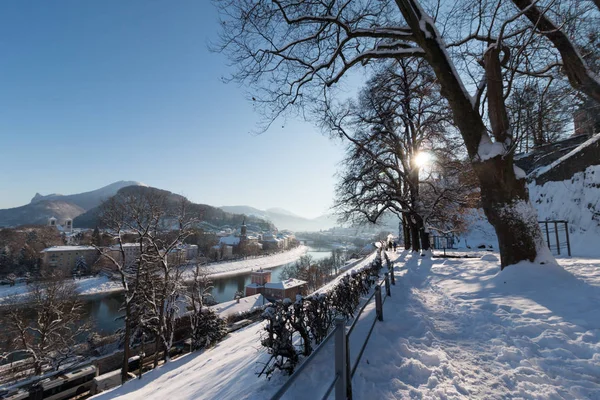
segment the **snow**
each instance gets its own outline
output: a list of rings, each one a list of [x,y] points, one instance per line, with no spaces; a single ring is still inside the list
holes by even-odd
[[[513,168],[517,179],[526,179],[527,176],[526,172],[522,169],[515,165],[513,165]]]
[[[350,274],[354,271],[357,271],[363,268],[372,263],[376,256],[376,252],[373,252],[372,254],[356,262],[349,264],[345,265],[342,270],[346,273],[341,274],[333,280],[325,285],[318,289],[315,293],[322,293],[327,292],[334,288],[341,279],[346,275]]]
[[[304,285],[308,282],[302,280],[292,278],[279,282],[273,282],[265,283],[264,287],[266,288],[277,289],[283,290],[300,286]]]
[[[530,173],[530,177],[536,178],[542,175],[568,159],[576,154],[584,148],[589,146],[600,140],[600,134],[596,134],[586,141],[571,151],[560,158],[556,160],[549,165],[538,168]]]
[[[600,308],[600,258],[559,259],[561,265],[543,265],[527,262],[511,266],[500,272],[497,253],[490,253],[479,259],[433,259],[402,251],[395,262],[396,284],[384,305],[384,320],[376,324],[352,382],[354,399],[422,398],[427,399],[515,398],[550,399],[600,398]],[[265,399],[271,397],[285,381],[285,375],[276,372],[270,381],[256,375],[268,356],[259,344],[263,323],[258,323],[231,334],[214,348],[183,357],[109,392],[101,394],[93,399]],[[320,398],[320,391],[333,377],[332,341],[306,370],[285,398]],[[367,307],[361,319],[370,322],[374,316],[374,307]],[[354,360],[357,353],[351,337],[362,327],[358,325],[351,336],[350,358]]]
[[[42,249],[42,253],[47,252],[62,251],[60,252],[67,251],[97,251],[96,247],[90,246],[52,246],[54,247],[47,248],[43,250]]]
[[[206,268],[206,270],[210,277],[215,278],[236,275],[250,272],[261,268],[266,269],[274,268],[281,265],[296,261],[298,259],[308,251],[308,247],[304,246],[298,246],[297,248],[284,252],[275,254],[270,256],[260,257],[222,263],[209,264]]]
[[[590,255],[597,254],[598,239],[600,235],[600,165],[588,167],[585,171],[574,174],[570,180],[555,182],[550,181],[541,186],[531,184],[529,188],[532,201],[537,209],[541,220],[565,220],[569,222],[570,239],[573,255]]]
[[[493,158],[497,156],[506,154],[505,144],[498,142],[492,142],[490,138],[487,134],[483,134],[480,141],[478,149],[478,155],[480,161],[484,161]]]
[[[499,272],[499,261],[487,256],[478,260],[435,260],[409,255],[405,264],[395,264],[398,276],[392,297],[384,304],[384,323],[377,323],[353,381],[354,399],[379,398],[454,398],[458,399],[481,398],[491,399],[522,398],[557,399],[600,398],[600,310],[597,305],[600,300],[600,259],[560,259],[561,266],[520,263]]]
[[[255,310],[261,307],[265,304],[269,302],[265,300],[262,294],[257,294],[250,296],[244,297],[239,299],[239,303],[237,300],[234,300],[218,304],[210,307],[213,310],[222,318],[226,318],[231,315],[239,314]]]
[[[73,281],[79,294],[85,296],[110,293],[122,291],[122,287],[119,282],[111,280],[105,276],[98,276],[96,277],[78,279]],[[28,293],[29,287],[27,284],[23,283],[11,287],[7,285],[0,286],[0,305],[18,301],[24,301]]]

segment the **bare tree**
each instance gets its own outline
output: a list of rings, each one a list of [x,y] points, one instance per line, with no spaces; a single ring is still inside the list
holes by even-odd
[[[172,346],[175,323],[182,294],[182,277],[186,261],[181,246],[192,232],[191,228],[197,220],[186,213],[189,202],[184,198],[151,188],[136,188],[133,193],[121,192],[103,204],[101,217],[104,224],[113,235],[116,245],[102,253],[112,263],[120,277],[125,293],[124,357],[122,370],[123,379],[127,378],[127,361],[130,356],[131,343],[145,333],[152,333],[164,354],[165,363],[169,360],[169,352]],[[135,258],[124,249],[124,234],[132,234],[138,247]],[[159,354],[158,348],[155,354],[154,365],[158,366]]]
[[[148,266],[149,252],[153,249],[148,244],[148,236],[157,230],[164,212],[166,199],[166,194],[149,188],[141,188],[135,193],[120,192],[103,203],[101,207],[100,220],[112,237],[114,244],[111,248],[100,249],[103,257],[110,262],[118,275],[125,295],[123,309],[125,314],[124,319],[123,337],[124,353],[122,364],[122,379],[124,383],[128,378],[128,361],[131,356],[131,346],[135,337],[136,331],[140,333],[145,329],[143,316],[148,310],[142,302],[145,298],[141,296],[141,284],[145,281],[141,278],[149,275]],[[138,247],[138,252],[129,252],[125,250],[126,244],[125,236],[133,233]]]
[[[222,24],[220,49],[226,51],[238,70],[233,79],[252,83],[256,89],[252,95],[257,105],[266,110],[269,122],[288,110],[321,112],[323,96],[355,66],[387,59],[422,57],[432,68],[451,109],[454,121],[462,136],[470,160],[480,183],[482,207],[498,236],[502,267],[524,260],[534,260],[539,254],[548,255],[537,221],[537,215],[530,202],[524,174],[513,165],[514,143],[505,102],[506,91],[510,91],[510,75],[502,72],[525,51],[514,53],[511,48],[524,49],[539,43],[540,33],[554,44],[547,51],[558,50],[572,85],[593,97],[598,98],[597,78],[590,72],[567,36],[545,16],[546,6],[541,12],[531,0],[512,0],[519,8],[503,1],[480,3],[472,10],[485,18],[485,24],[471,24],[471,31],[455,31],[461,36],[453,43],[446,44],[453,21],[451,17],[441,22],[436,19],[446,9],[439,2],[425,10],[418,0],[397,0],[393,2],[364,0],[297,1],[287,0],[214,0],[222,15]],[[457,70],[465,58],[456,52],[448,52],[448,45],[458,45],[475,43],[469,49],[477,60],[474,73],[468,68]],[[464,76],[473,79],[473,95],[467,91]],[[526,16],[536,28],[522,23]],[[514,42],[515,46],[505,45]]]
[[[326,113],[328,128],[349,141],[345,167],[336,191],[337,195],[335,206],[345,221],[375,223],[383,214],[391,212],[404,220],[412,236],[411,245],[413,250],[428,249],[429,243],[426,226],[444,221],[446,226],[451,220],[445,217],[453,202],[463,205],[471,189],[458,180],[459,169],[452,167],[458,164],[461,143],[452,134],[454,129],[450,122],[449,108],[441,96],[434,75],[422,59],[399,59],[373,76],[360,94],[358,102],[349,104],[341,110]]]
[[[41,375],[46,367],[57,369],[64,362],[73,358],[78,337],[89,330],[89,324],[82,322],[83,309],[76,290],[74,283],[63,276],[48,274],[38,281],[30,285],[25,307],[21,304],[13,304],[10,308],[5,322],[12,340],[11,351],[16,352],[26,352],[33,360],[34,375]]]

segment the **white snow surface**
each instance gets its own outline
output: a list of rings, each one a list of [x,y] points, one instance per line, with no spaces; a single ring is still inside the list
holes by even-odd
[[[353,381],[354,399],[502,399],[513,398],[536,399],[600,399],[600,259],[560,259],[561,266],[520,263],[500,272],[498,258],[488,257],[477,260],[433,260],[403,253],[399,259],[407,261],[396,263],[399,276],[391,298],[384,304],[384,323],[377,323]]]
[[[480,141],[478,148],[478,154],[480,161],[484,161],[493,158],[497,156],[506,154],[506,149],[504,144],[499,142],[492,142],[491,138],[487,134],[483,134]]]
[[[258,269],[270,269],[288,263],[296,261],[298,259],[308,251],[308,247],[302,245],[291,250],[269,256],[245,259],[243,260],[220,263],[210,264],[205,268],[210,277],[215,278],[236,275],[249,272]],[[190,275],[192,274],[192,270],[190,270]]]
[[[213,310],[222,318],[226,318],[232,315],[245,313],[245,312],[257,310],[258,309],[268,302],[263,296],[262,294],[258,294],[250,296],[239,298],[239,302],[236,300],[220,303],[210,307]]]
[[[404,251],[390,257],[395,258],[396,284],[384,305],[384,321],[377,323],[352,382],[354,399],[484,399],[600,399],[600,258],[559,259],[561,266],[521,263],[500,272],[498,254],[488,254],[480,259],[433,259]],[[233,333],[214,348],[183,357],[109,392],[98,395],[93,399],[269,399],[285,381],[286,377],[277,372],[270,381],[256,376],[267,356],[258,342],[263,325],[259,323]],[[329,357],[307,368],[306,383],[295,385],[285,398],[304,399],[321,397],[315,388],[323,386],[332,374],[331,348],[323,352]],[[369,322],[374,315],[373,307],[368,307],[360,320]],[[351,359],[357,356],[351,345]]]
[[[111,280],[105,276],[97,276],[88,278],[78,279],[73,281],[79,294],[84,296],[109,293],[122,291],[122,287],[119,282]],[[12,302],[23,301],[28,293],[29,287],[24,282],[11,287],[7,285],[0,286],[0,305]]]

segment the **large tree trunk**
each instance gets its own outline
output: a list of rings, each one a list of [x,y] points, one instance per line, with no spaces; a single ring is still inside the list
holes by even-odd
[[[419,214],[415,213],[413,215],[413,219],[415,222],[415,226],[418,236],[420,243],[420,249],[415,249],[415,251],[420,251],[421,249],[425,251],[429,250],[430,246],[429,239],[429,234],[426,232],[423,219]]]
[[[539,242],[541,232],[537,223],[536,213],[529,201],[528,194],[524,179],[517,179],[510,154],[497,156],[483,161],[479,152],[483,137],[489,141],[486,127],[471,97],[467,92],[445,49],[443,40],[432,20],[424,12],[417,0],[395,0],[398,6],[414,35],[416,43],[424,50],[426,59],[436,74],[442,89],[442,94],[448,101],[453,113],[454,120],[460,131],[480,184],[483,208],[489,221],[494,227],[498,237],[502,267],[524,260],[532,261],[536,258],[538,251],[544,244]],[[504,134],[507,121],[501,109],[492,106],[490,117],[492,125],[497,124],[493,129]],[[502,87],[501,76],[495,84]],[[491,102],[499,100],[496,96]]]
[[[129,377],[128,372],[129,363],[129,359],[131,356],[130,346],[131,334],[131,307],[130,303],[126,300],[126,311],[125,320],[124,343],[124,349],[122,365],[121,374],[122,383],[126,382]]]
[[[402,223],[404,242],[404,246],[405,250],[410,250],[411,246],[411,238],[410,236],[411,234],[409,226],[409,218],[406,213],[402,213]]]
[[[415,219],[413,214],[411,214],[409,218],[409,225],[411,237],[411,250],[414,251],[419,252],[421,248],[420,245],[419,227],[418,227],[416,219]]]
[[[508,265],[514,264],[524,260],[535,261],[538,251],[545,246],[537,220],[537,214],[529,201],[529,196],[525,179],[516,179],[512,157],[503,158],[499,156],[479,163],[473,163],[481,184],[481,198],[484,211],[489,221],[494,227],[498,238],[502,269]]]

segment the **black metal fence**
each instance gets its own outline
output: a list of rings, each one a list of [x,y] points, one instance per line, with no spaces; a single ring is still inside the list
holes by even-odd
[[[453,249],[455,245],[455,240],[454,236],[450,235],[431,235],[429,236],[430,240],[430,247],[433,249]]]
[[[548,220],[544,221],[538,221],[539,224],[548,246],[553,255],[566,255],[571,256],[570,240],[569,237],[568,222],[564,220]]]
[[[384,279],[377,283],[371,295],[365,300],[348,328],[344,319],[340,317],[335,321],[335,328],[328,335],[296,370],[279,390],[270,399],[277,400],[284,398],[290,388],[295,385],[316,361],[321,353],[328,353],[333,356],[333,373],[329,381],[321,382],[327,384],[323,389],[322,400],[327,400],[332,394],[336,400],[347,400],[352,398],[352,388],[351,381],[359,364],[376,322],[383,321],[383,305],[386,299],[391,296],[391,285],[395,285],[395,277],[392,263],[384,274]],[[351,358],[349,340],[356,325],[368,305],[375,301],[375,314],[370,324],[366,337],[359,339],[360,348],[355,356]],[[333,349],[328,348],[330,342],[333,342]],[[292,398],[307,398],[301,395]],[[385,288],[385,295],[382,294],[382,287]]]

